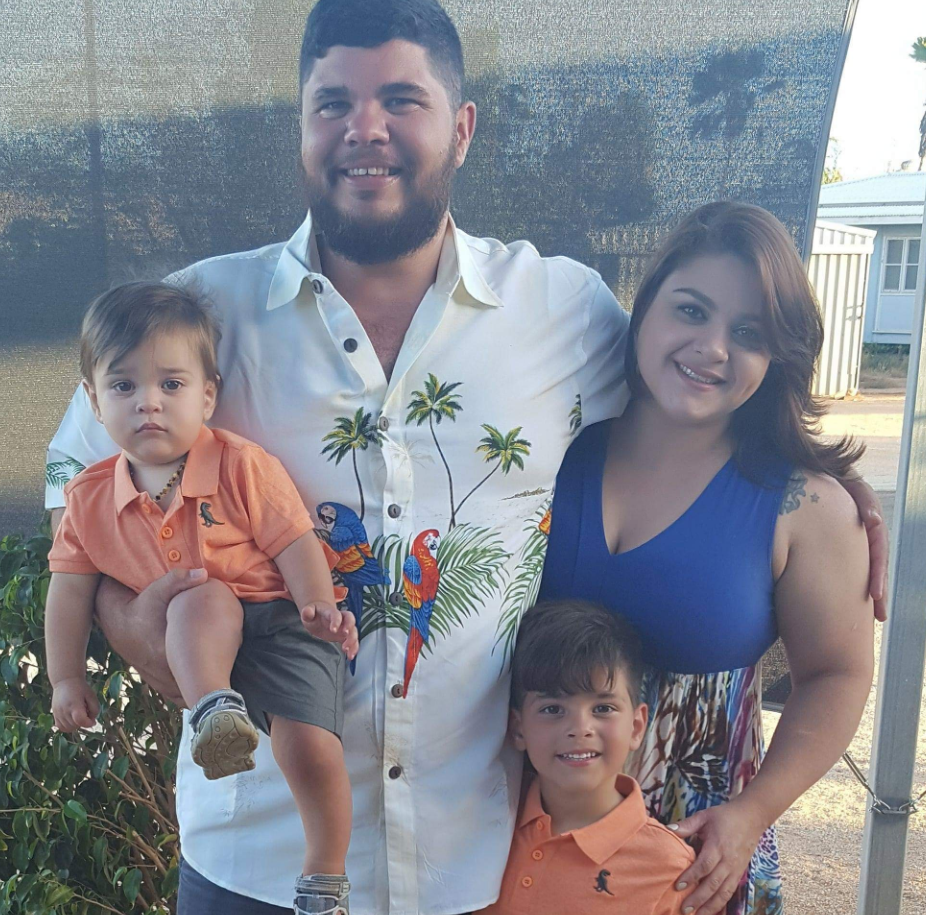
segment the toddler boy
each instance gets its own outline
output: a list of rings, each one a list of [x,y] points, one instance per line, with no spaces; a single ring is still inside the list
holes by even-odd
[[[97,417],[122,453],[86,469],[65,487],[66,510],[49,557],[52,576],[46,607],[46,642],[54,719],[61,731],[93,726],[100,707],[86,679],[86,648],[100,573],[115,579],[138,593],[173,568],[204,569],[202,583],[175,596],[167,610],[166,651],[170,667],[190,712],[193,757],[210,780],[252,768],[258,727],[270,736],[273,752],[290,786],[304,824],[307,848],[303,874],[296,882],[296,913],[347,913],[349,886],[344,869],[352,815],[350,789],[340,741],[344,657],[357,654],[357,632],[353,615],[338,611],[325,550],[297,491],[279,461],[235,434],[207,428],[221,384],[215,360],[219,332],[210,309],[189,290],[158,283],[132,283],[111,290],[92,303],[82,324],[81,357],[82,381]]]
[[[679,915],[685,895],[673,888],[680,874],[694,861],[694,853],[681,839],[647,815],[639,786],[621,771],[630,752],[639,747],[646,729],[647,707],[639,701],[642,672],[639,640],[627,622],[598,606],[578,601],[553,601],[527,611],[521,623],[512,664],[510,735],[518,749],[525,751],[536,775],[524,795],[498,902],[484,910],[482,915],[559,915],[565,912],[606,912],[612,915]]]

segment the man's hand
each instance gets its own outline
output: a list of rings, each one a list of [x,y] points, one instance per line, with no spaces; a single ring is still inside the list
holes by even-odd
[[[694,814],[671,828],[682,838],[698,837],[700,848],[696,861],[680,876],[676,889],[697,886],[685,899],[682,905],[683,915],[717,915],[723,911],[726,904],[738,887],[765,829],[761,820],[744,801],[734,800]]]
[[[96,620],[113,649],[138,671],[143,680],[154,690],[180,707],[184,707],[184,701],[167,662],[165,647],[167,608],[172,598],[184,590],[201,585],[207,580],[205,569],[183,570],[173,570],[154,582],[138,595],[113,580],[105,578],[101,581],[96,598]]]
[[[305,629],[313,636],[321,640],[341,643],[342,649],[350,661],[355,658],[359,648],[359,638],[354,615],[349,611],[341,611],[333,604],[318,601],[307,604],[301,611],[301,618]]]
[[[71,732],[83,728],[93,727],[100,712],[100,706],[96,695],[83,676],[61,680],[53,686],[52,709],[56,727],[63,732]]]
[[[881,503],[874,491],[863,479],[841,481],[843,486],[856,503],[861,520],[865,527],[869,545],[870,570],[869,575],[869,592],[874,604],[875,618],[882,623],[887,620],[887,577],[889,557],[889,534],[887,526],[884,521]]]

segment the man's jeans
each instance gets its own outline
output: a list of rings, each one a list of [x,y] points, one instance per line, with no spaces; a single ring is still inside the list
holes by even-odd
[[[186,861],[181,859],[178,905],[177,915],[292,915],[292,908],[279,907],[228,891],[212,883],[193,869]]]

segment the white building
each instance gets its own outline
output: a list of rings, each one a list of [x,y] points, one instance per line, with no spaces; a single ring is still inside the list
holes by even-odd
[[[872,229],[877,232],[871,262],[865,310],[864,343],[910,343],[920,241],[924,219],[924,201],[926,197],[926,172],[900,172],[826,185],[821,189],[817,219]]]

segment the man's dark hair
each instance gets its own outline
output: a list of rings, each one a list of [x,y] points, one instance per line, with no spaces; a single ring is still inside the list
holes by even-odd
[[[639,636],[626,620],[594,603],[578,600],[558,600],[541,603],[525,613],[520,625],[512,663],[511,708],[521,710],[527,692],[538,692],[552,696],[571,695],[596,689],[596,677],[603,671],[609,675],[608,685],[613,686],[615,676],[623,672],[634,707],[640,703],[643,672],[642,648]]]
[[[462,103],[464,68],[462,46],[456,29],[443,7],[435,0],[319,0],[308,16],[301,49],[299,86],[303,87],[311,74],[315,61],[323,58],[333,46],[374,48],[394,39],[405,40],[423,47],[427,52],[435,72],[446,89],[451,105],[456,110]]]

